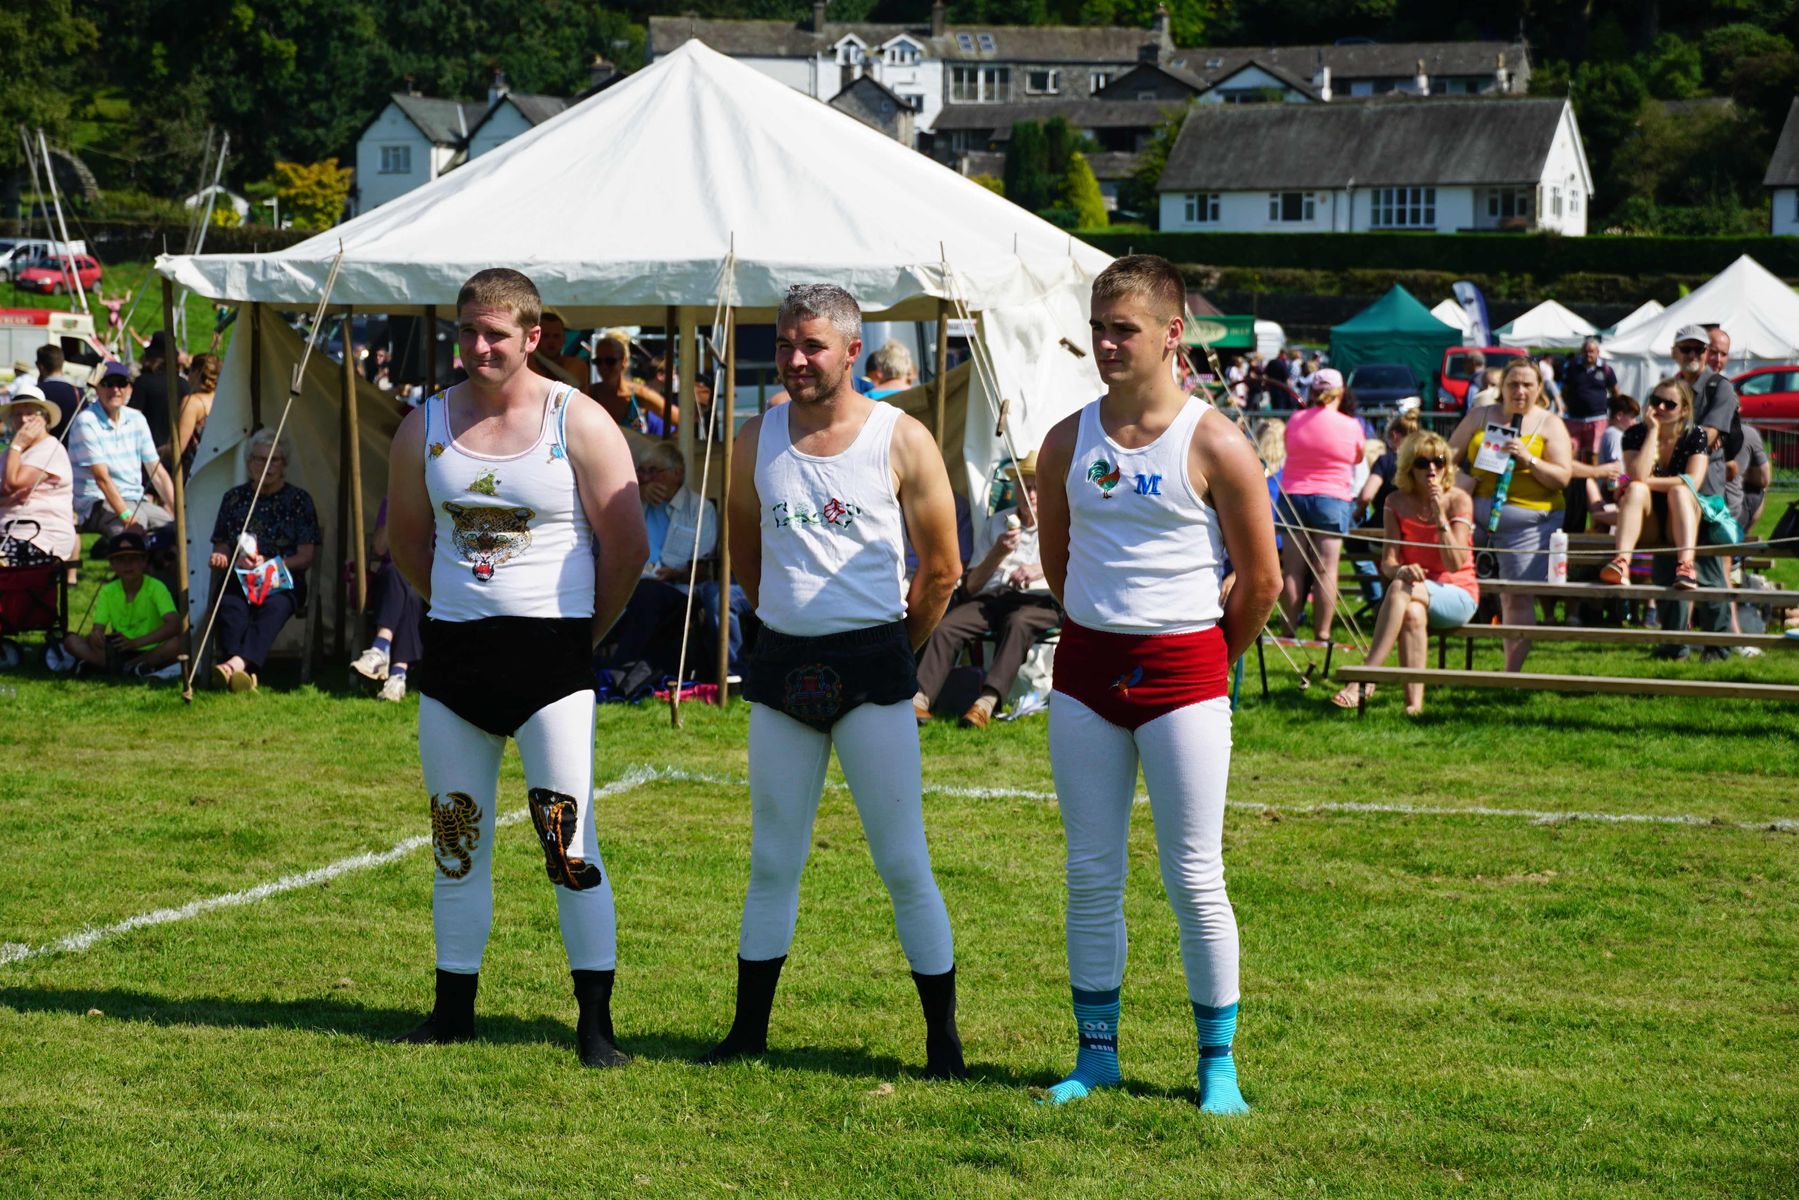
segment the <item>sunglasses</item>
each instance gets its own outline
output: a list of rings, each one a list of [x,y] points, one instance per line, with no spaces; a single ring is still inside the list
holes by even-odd
[[[1680,356],[1687,357],[1703,355],[1710,348],[1702,344],[1686,343],[1675,346],[1675,353]]]
[[[623,360],[616,356],[600,356],[593,359],[596,365],[608,366],[617,364]]]
[[[1412,471],[1421,471],[1434,468],[1440,470],[1446,466],[1446,461],[1443,457],[1437,456],[1435,457],[1424,457],[1416,458],[1412,465]]]
[[[1661,397],[1651,399],[1650,407],[1657,410],[1668,411],[1678,411],[1681,402],[1677,399],[1669,399]]]

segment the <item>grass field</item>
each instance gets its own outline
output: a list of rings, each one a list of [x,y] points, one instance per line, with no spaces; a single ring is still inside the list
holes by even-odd
[[[583,1072],[571,1053],[573,1011],[550,890],[528,825],[498,835],[495,931],[481,985],[482,1040],[462,1048],[391,1047],[431,1001],[430,857],[422,846],[309,883],[301,874],[388,850],[427,831],[410,704],[391,706],[326,688],[177,700],[175,691],[27,673],[0,679],[0,1175],[0,1196],[837,1196],[1789,1196],[1799,1193],[1799,740],[1785,705],[1437,692],[1419,721],[1385,695],[1359,720],[1273,665],[1268,701],[1248,689],[1238,716],[1226,855],[1243,938],[1243,1013],[1237,1049],[1250,1116],[1209,1119],[1192,1106],[1194,1038],[1147,812],[1134,825],[1127,910],[1135,940],[1120,1032],[1127,1087],[1057,1111],[1035,1105],[1029,1088],[1056,1080],[1073,1055],[1061,937],[1060,839],[1041,717],[977,734],[934,725],[924,731],[927,824],[956,935],[971,1083],[926,1084],[917,1004],[848,795],[827,791],[766,1062],[707,1071],[689,1064],[728,1024],[737,918],[747,869],[746,710],[688,707],[679,732],[657,708],[605,707],[598,732],[601,835],[620,910],[619,1031],[638,1061],[623,1072]],[[1532,669],[1799,681],[1799,653],[1670,668],[1636,653],[1541,644]],[[117,931],[129,917],[221,897],[178,918]],[[502,810],[523,807],[523,777],[508,754]]]

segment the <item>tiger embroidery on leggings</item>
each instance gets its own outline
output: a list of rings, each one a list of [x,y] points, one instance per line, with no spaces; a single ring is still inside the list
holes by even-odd
[[[578,816],[577,802],[574,797],[543,788],[533,788],[528,791],[528,809],[546,855],[546,869],[549,880],[573,891],[582,891],[598,885],[603,880],[599,867],[568,854],[575,835]]]
[[[434,857],[437,867],[448,879],[462,879],[472,870],[474,852],[479,842],[482,813],[472,797],[463,792],[448,792],[441,798],[433,794],[431,800],[432,837]]]
[[[532,537],[528,522],[537,515],[534,509],[525,507],[482,505],[466,505],[446,500],[442,506],[453,520],[453,544],[458,553],[469,562],[476,580],[484,583],[492,579],[495,568],[525,553],[531,545]]]

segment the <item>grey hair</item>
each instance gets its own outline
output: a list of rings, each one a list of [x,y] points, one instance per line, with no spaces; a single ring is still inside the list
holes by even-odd
[[[644,453],[641,460],[643,464],[667,470],[679,469],[685,471],[685,460],[679,447],[674,441],[660,440],[652,444]]]
[[[783,322],[796,315],[825,319],[846,341],[859,340],[862,335],[862,316],[860,306],[854,297],[843,288],[830,284],[817,283],[791,285],[777,313],[777,322]]]
[[[1600,339],[1596,336],[1586,336],[1581,343],[1581,349],[1584,351],[1587,346],[1601,346]]]
[[[867,367],[871,374],[878,373],[883,379],[904,379],[914,367],[913,357],[907,347],[897,341],[889,341],[869,356]]]
[[[248,461],[260,449],[275,449],[279,447],[277,435],[274,429],[268,427],[264,427],[255,431],[246,442],[244,452],[246,467],[248,472]]]

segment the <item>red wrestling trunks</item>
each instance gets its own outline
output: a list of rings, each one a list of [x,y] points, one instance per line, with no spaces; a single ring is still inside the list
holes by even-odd
[[[1225,638],[1217,626],[1202,631],[1161,635],[1136,635],[1091,630],[1065,620],[1054,658],[1053,688],[1083,703],[1106,721],[1132,731],[1154,719],[1181,708],[1227,695],[1230,687]]]

